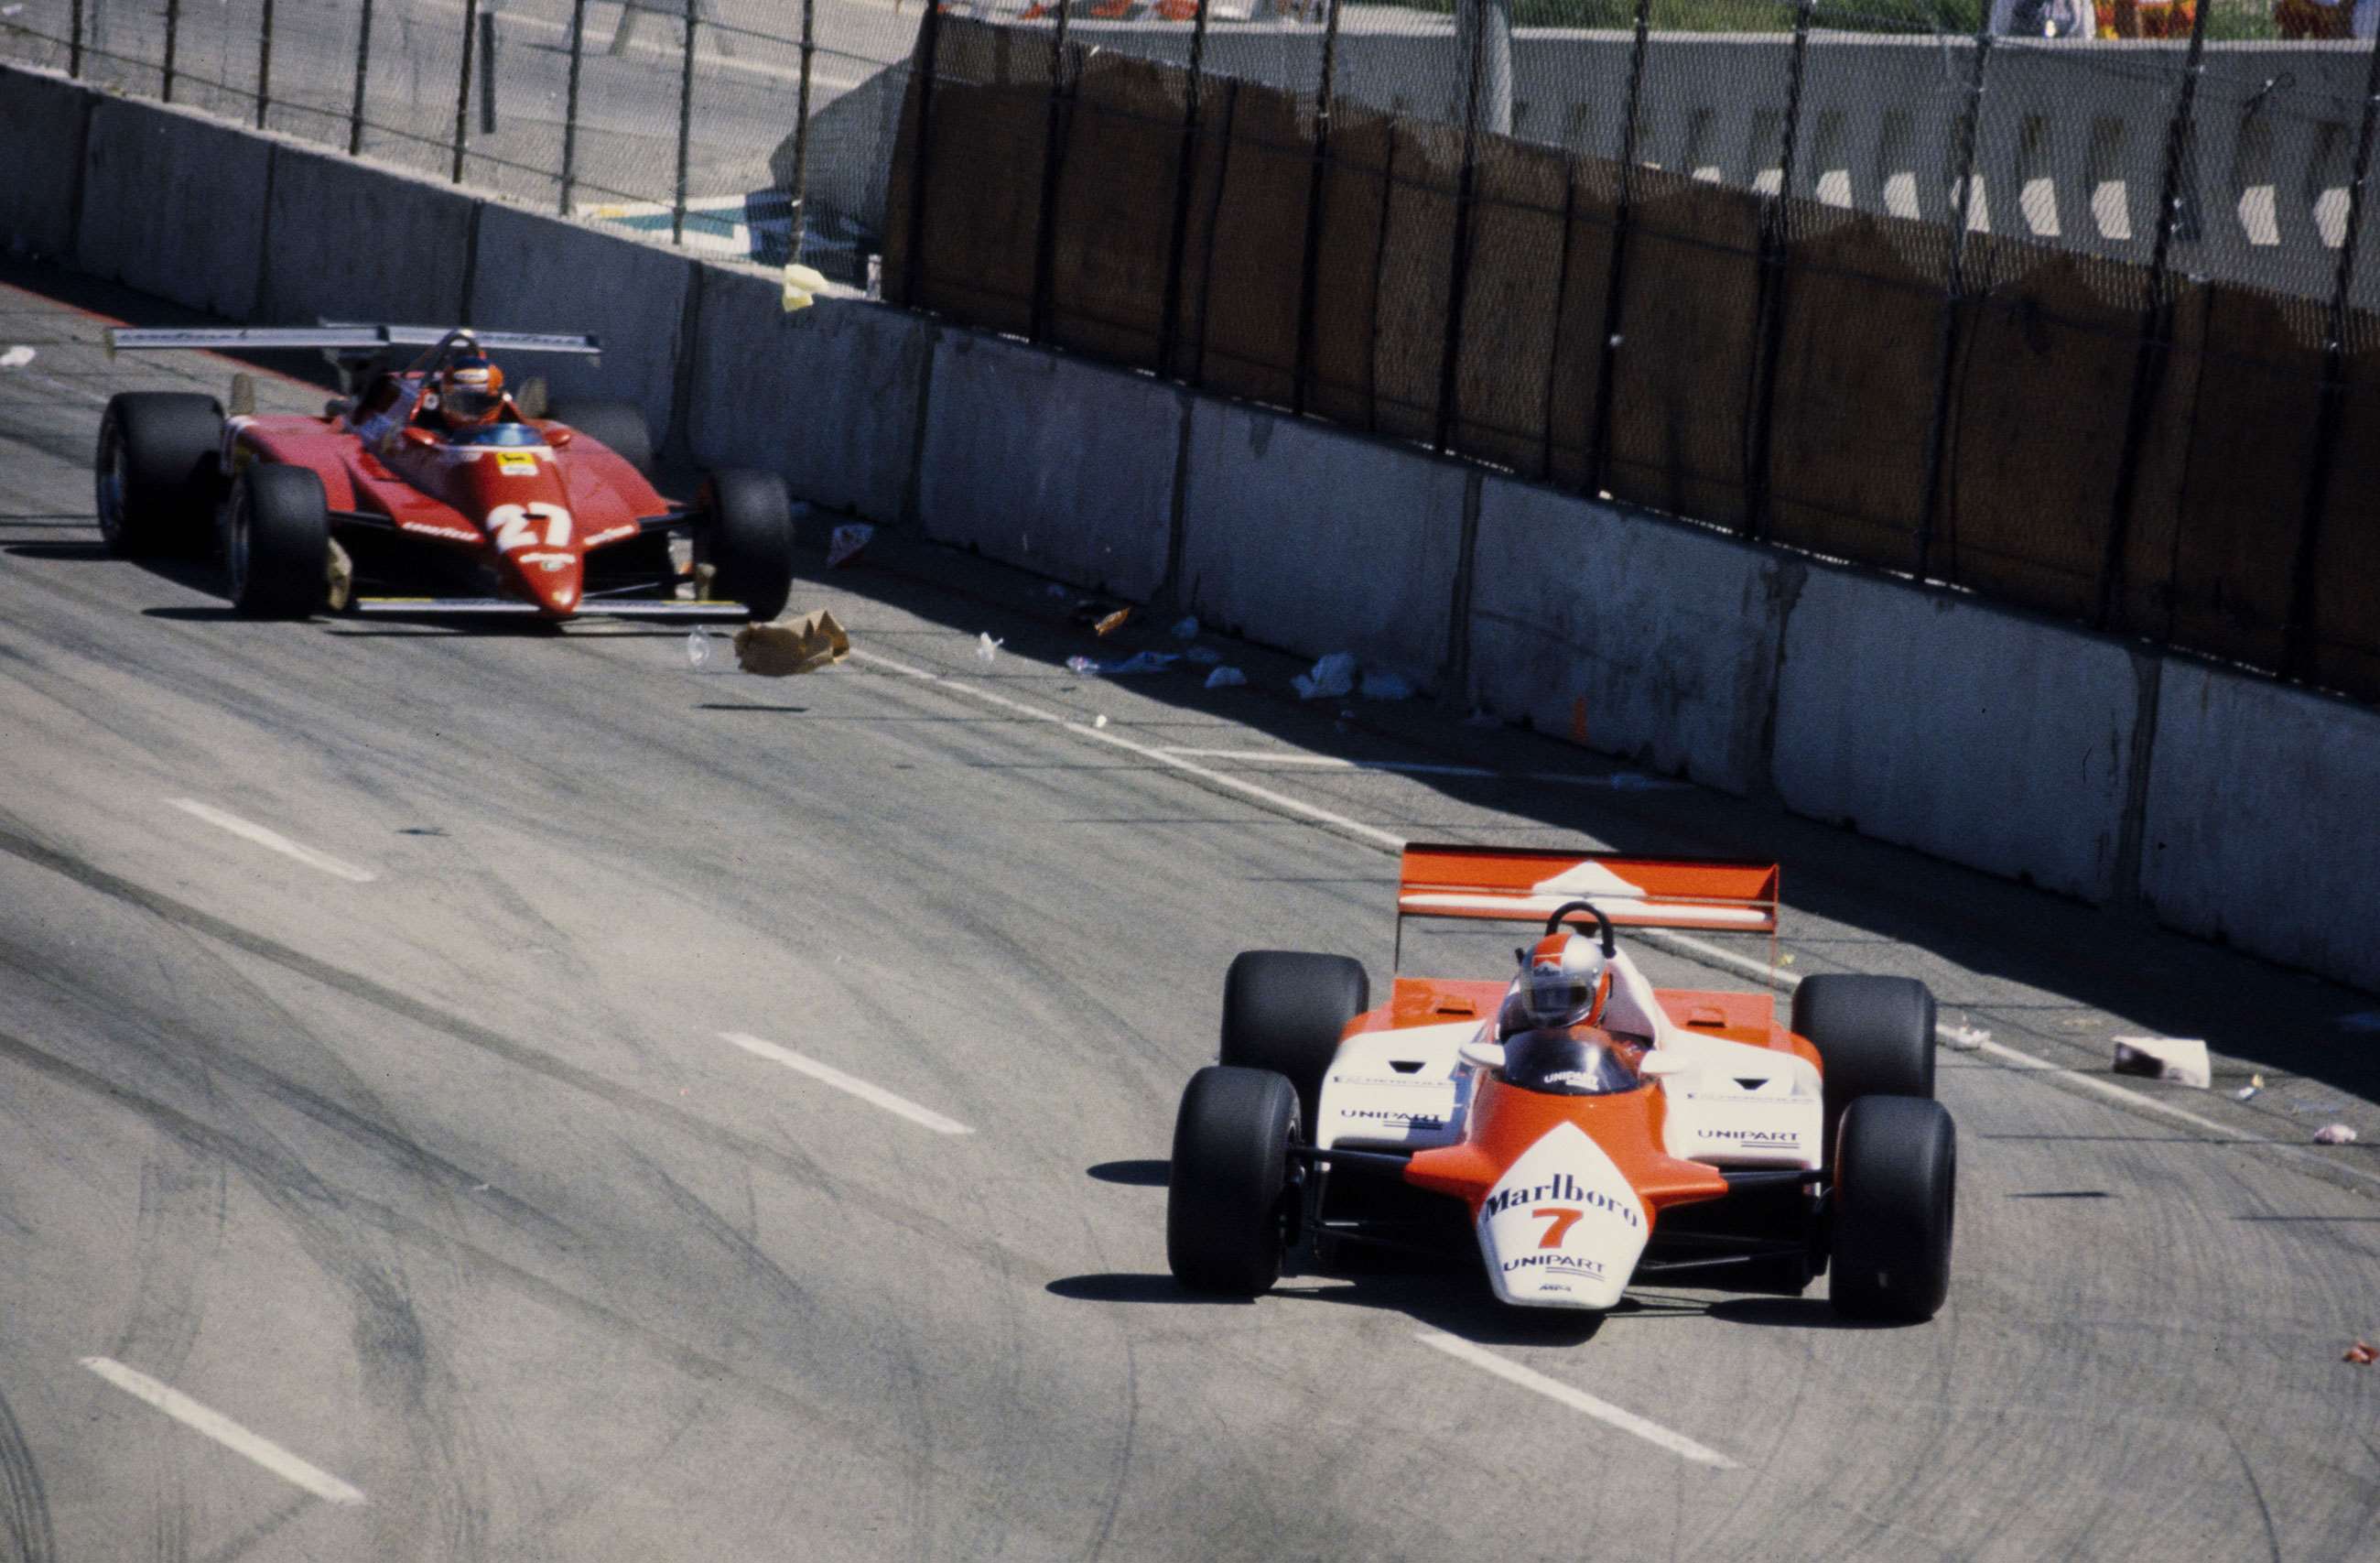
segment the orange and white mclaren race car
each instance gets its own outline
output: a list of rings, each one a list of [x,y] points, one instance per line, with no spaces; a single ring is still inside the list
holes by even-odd
[[[1498,1299],[1524,1307],[1609,1310],[1633,1280],[1656,1275],[1734,1289],[1798,1293],[1831,1265],[1831,1305],[1852,1317],[1929,1319],[1946,1300],[1953,1222],[1956,1136],[1949,1115],[1934,1100],[1935,1002],[1922,982],[1885,976],[1811,975],[1798,985],[1789,1026],[1777,1023],[1768,994],[1654,989],[1617,941],[1617,927],[1776,933],[1779,875],[1775,865],[1416,844],[1402,854],[1397,943],[1401,960],[1407,918],[1526,922],[1543,929],[1509,982],[1395,976],[1388,1004],[1372,1007],[1365,967],[1345,956],[1251,950],[1235,958],[1225,983],[1220,1062],[1194,1075],[1178,1109],[1166,1239],[1172,1271],[1191,1289],[1246,1297],[1269,1288],[1289,1261],[1325,1270],[1351,1248],[1479,1256]]]
[[[588,613],[650,618],[769,619],[782,611],[792,585],[790,503],[781,478],[750,470],[711,472],[690,505],[666,500],[652,487],[650,437],[639,409],[620,402],[589,402],[552,409],[508,394],[493,354],[597,354],[594,337],[413,327],[334,325],[316,328],[110,330],[108,350],[189,348],[243,351],[323,349],[344,369],[349,391],[318,416],[254,414],[252,385],[235,376],[232,414],[204,394],[126,392],[111,398],[103,419],[95,458],[98,518],[105,543],[119,556],[199,551],[219,539],[235,608],[252,617],[304,617],[329,605],[410,617],[515,616],[552,623]],[[690,536],[692,563],[683,568],[670,545],[673,533]],[[678,596],[691,580],[697,600]]]

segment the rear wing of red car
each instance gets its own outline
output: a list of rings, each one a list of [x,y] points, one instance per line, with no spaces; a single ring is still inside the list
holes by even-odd
[[[1779,872],[1773,863],[1413,843],[1402,854],[1398,917],[1541,922],[1568,902],[1587,901],[1618,925],[1774,934],[1778,926]]]

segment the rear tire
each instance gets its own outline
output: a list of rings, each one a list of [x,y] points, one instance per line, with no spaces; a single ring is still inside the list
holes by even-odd
[[[1934,1316],[1947,1300],[1955,1211],[1956,1142],[1953,1121],[1939,1103],[1912,1097],[1871,1096],[1854,1103],[1843,1121],[1833,1194],[1831,1303],[1836,1312],[1852,1319],[1921,1323]]]
[[[1281,1275],[1292,1211],[1287,1147],[1296,1137],[1300,1122],[1295,1091],[1282,1076],[1248,1068],[1209,1066],[1194,1075],[1182,1099],[1174,1133],[1167,1209],[1167,1252],[1170,1270],[1186,1288],[1227,1296],[1251,1299],[1270,1288]]]
[[[121,392],[111,398],[103,416],[94,458],[96,515],[105,547],[119,557],[137,557],[168,552],[202,553],[206,547],[220,491],[220,456],[225,419],[220,403],[203,394]]]
[[[1257,949],[1235,956],[1227,973],[1221,1021],[1220,1057],[1222,1065],[1271,1071],[1286,1078],[1294,1088],[1305,1123],[1318,1122],[1318,1094],[1347,1023],[1368,1008],[1368,977],[1362,964],[1345,956]]]
[[[709,474],[698,497],[703,518],[696,531],[697,559],[716,565],[713,591],[727,599],[744,604],[755,620],[772,620],[783,612],[791,594],[793,574],[791,502],[783,481],[772,473],[733,470]]]
[[[1820,974],[1804,979],[1794,993],[1791,1030],[1815,1044],[1822,1060],[1826,1154],[1831,1156],[1844,1113],[1853,1102],[1873,1094],[1932,1099],[1935,1093],[1936,1003],[1925,984],[1914,979],[1852,974]]]
[[[318,474],[303,467],[256,462],[246,468],[234,486],[225,544],[231,599],[243,617],[264,618],[305,617],[325,606],[328,598],[329,526],[324,491]]]
[[[559,403],[552,408],[549,418],[601,444],[627,462],[650,481],[653,473],[652,439],[642,409],[625,401],[591,399]]]

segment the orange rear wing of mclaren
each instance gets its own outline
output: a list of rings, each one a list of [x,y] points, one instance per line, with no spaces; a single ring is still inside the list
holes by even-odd
[[[1541,922],[1568,902],[1587,901],[1617,925],[1775,934],[1779,903],[1778,865],[1755,862],[1414,843],[1402,851],[1398,917]]]

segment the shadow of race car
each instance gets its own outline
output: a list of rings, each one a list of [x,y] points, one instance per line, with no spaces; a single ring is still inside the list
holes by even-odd
[[[331,325],[316,328],[110,330],[108,349],[325,350],[342,369],[348,390],[317,416],[256,414],[252,381],[236,374],[230,414],[212,396],[170,392],[122,392],[106,404],[95,453],[97,516],[106,546],[124,556],[221,549],[234,608],[249,617],[302,617],[330,606],[401,617],[507,616],[556,623],[580,615],[718,621],[776,617],[791,590],[791,507],[783,481],[773,474],[733,470],[707,473],[691,503],[672,502],[653,488],[651,439],[640,409],[623,402],[590,401],[543,408],[541,382],[528,382],[520,399],[506,394],[491,353],[598,354],[594,337],[413,327]],[[688,540],[683,564],[671,539]]]
[[[1394,976],[1388,1003],[1373,1007],[1365,966],[1346,956],[1253,950],[1236,957],[1225,980],[1219,1061],[1192,1077],[1176,1116],[1167,1218],[1169,1267],[1190,1289],[1242,1298],[1266,1291],[1288,1266],[1328,1272],[1360,1254],[1478,1260],[1500,1300],[1526,1308],[1610,1310],[1632,1283],[1651,1277],[1794,1296],[1831,1267],[1830,1304],[1847,1317],[1910,1322],[1929,1319],[1947,1300],[1954,1213],[1955,1126],[1934,1096],[1935,1002],[1922,982],[1896,977],[1822,973],[1803,979],[1785,1026],[1767,993],[1654,989],[1615,937],[1621,925],[1776,934],[1779,877],[1775,865],[1418,844],[1403,851],[1398,908],[1398,964],[1409,918],[1539,922],[1546,937],[1511,982]],[[1551,1030],[1521,1019],[1521,986],[1572,931],[1590,944],[1577,959],[1595,979],[1595,1023]]]

